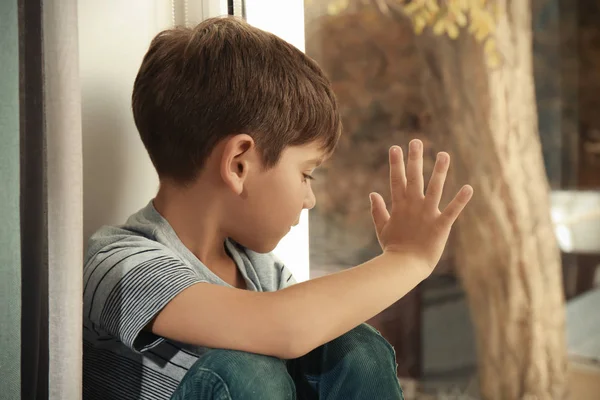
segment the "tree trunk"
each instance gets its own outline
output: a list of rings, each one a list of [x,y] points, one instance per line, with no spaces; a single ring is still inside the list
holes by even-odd
[[[451,178],[454,184],[470,183],[475,189],[474,198],[457,223],[454,237],[456,264],[467,294],[476,332],[481,393],[484,399],[566,399],[567,362],[565,338],[565,312],[561,270],[561,260],[550,217],[549,187],[544,168],[538,131],[532,67],[531,5],[529,0],[497,0],[504,13],[499,19],[496,38],[502,61],[500,66],[492,69],[487,67],[482,47],[465,30],[456,41],[427,33],[418,37],[417,41],[430,72],[424,84],[432,115],[432,131],[438,136],[441,147],[449,150],[453,161]]]

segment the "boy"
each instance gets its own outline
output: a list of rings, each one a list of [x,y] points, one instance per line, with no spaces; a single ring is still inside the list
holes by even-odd
[[[450,157],[441,152],[425,196],[422,172],[422,143],[411,141],[406,172],[400,147],[390,148],[391,216],[380,194],[371,194],[373,221],[384,253],[358,267],[296,285],[290,271],[269,253],[297,221],[301,211],[316,205],[310,184],[312,171],[334,151],[341,129],[337,104],[329,82],[315,62],[282,40],[232,17],[206,20],[193,29],[172,29],[159,34],[152,42],[135,81],[132,98],[134,118],[141,137],[161,180],[157,196],[120,227],[102,227],[90,240],[84,272],[84,399],[139,399],[401,399],[393,348],[372,328],[362,323],[399,299],[430,274],[439,259],[452,224],[470,198],[472,189],[465,186],[443,213],[437,211]]]

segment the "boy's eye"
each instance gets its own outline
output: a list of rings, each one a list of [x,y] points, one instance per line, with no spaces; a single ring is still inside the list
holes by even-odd
[[[312,176],[312,175],[304,173],[303,176],[305,181],[312,180],[316,179]]]

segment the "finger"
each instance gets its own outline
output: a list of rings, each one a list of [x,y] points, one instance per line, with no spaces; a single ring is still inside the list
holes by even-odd
[[[437,210],[443,193],[443,190],[446,179],[450,161],[450,157],[446,152],[438,153],[433,173],[428,184],[425,200],[428,208]]]
[[[423,198],[423,189],[424,185],[423,178],[423,143],[419,140],[415,139],[410,142],[409,147],[409,151],[407,167],[407,175],[406,196],[416,199]]]
[[[371,209],[372,217],[378,237],[380,233],[390,217],[389,213],[386,206],[385,202],[382,197],[382,196],[377,193],[370,193]]]
[[[389,153],[390,175],[390,186],[392,201],[393,203],[400,202],[404,199],[406,187],[406,174],[404,164],[404,159],[402,149],[398,146],[391,146]]]
[[[461,189],[456,195],[450,204],[446,208],[442,213],[440,217],[441,222],[445,227],[449,228],[456,220],[472,197],[473,193],[473,188],[468,185],[464,185]]]

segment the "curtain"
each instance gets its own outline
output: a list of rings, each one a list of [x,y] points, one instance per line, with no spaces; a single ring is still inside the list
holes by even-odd
[[[112,1],[94,7],[94,2],[71,0],[2,0],[0,4],[0,219],[0,392],[0,399],[18,400],[43,399],[77,400],[81,398],[81,335],[83,232],[82,124],[80,75],[79,28],[84,32],[88,25],[78,26],[78,3],[85,10],[115,8],[114,20],[98,23],[100,37],[82,35],[91,42],[83,44],[82,53],[95,55],[84,59],[84,66],[96,63],[89,71],[88,93],[94,108],[88,118],[88,124],[99,124],[87,132],[89,146],[118,149],[121,153],[119,176],[135,173],[135,189],[120,186],[111,181],[98,186],[98,167],[105,161],[98,156],[86,159],[91,167],[88,176],[88,196],[100,198],[88,211],[88,217],[109,209],[112,215],[132,211],[127,202],[145,204],[156,185],[150,163],[140,143],[131,144],[128,138],[135,130],[129,110],[110,109],[106,116],[97,114],[101,107],[114,104],[106,99],[119,95],[129,103],[130,94],[114,76],[114,68],[125,68],[119,79],[125,80],[131,60],[126,58],[121,65],[111,66],[108,88],[97,86],[107,57],[116,57],[124,49],[140,52],[140,60],[134,60],[137,68],[142,55],[155,32],[152,24],[163,20],[160,6],[140,0],[135,3]],[[133,40],[125,46],[109,52],[114,35],[105,37],[103,25],[118,26],[124,14],[139,24],[138,39],[147,30],[151,35],[141,44]],[[190,2],[197,9],[223,9],[223,2],[202,2],[202,7]],[[243,14],[242,2],[230,2],[236,15]],[[137,161],[142,172],[132,166],[133,153],[143,154]],[[137,192],[130,200],[125,194],[128,190]],[[109,218],[102,217],[102,223],[114,222]],[[113,198],[113,202],[101,202],[107,197]],[[91,147],[89,153],[102,153]]]
[[[45,123],[47,143],[46,147],[47,187],[48,287],[48,322],[49,364],[48,379],[50,400],[77,399],[81,398],[82,322],[83,207],[81,94],[79,69],[77,0],[43,0],[44,84]]]
[[[77,0],[8,0],[0,2],[0,139],[0,215],[1,223],[0,234],[0,398],[13,400],[46,399],[81,399],[81,366],[82,220],[81,96],[78,71]]]
[[[20,125],[20,215],[22,304],[21,311],[21,399],[48,399],[48,380],[47,376],[48,360],[48,286],[46,196],[46,159],[43,92],[43,69],[41,0],[20,0],[19,5],[19,23]]]
[[[18,9],[16,1],[0,1],[0,158],[0,238],[0,397],[8,399],[18,399],[21,385],[20,374],[21,320],[21,294],[19,198],[20,177],[19,152],[19,59],[18,22]]]

